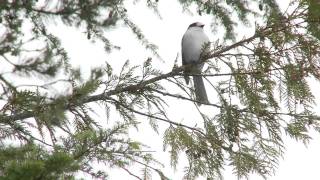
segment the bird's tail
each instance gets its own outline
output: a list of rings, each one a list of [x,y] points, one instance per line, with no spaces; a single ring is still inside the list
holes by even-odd
[[[206,104],[208,104],[209,103],[206,91],[203,80],[202,76],[193,76],[193,79],[195,92],[196,100],[200,103],[197,103],[200,107],[201,103]]]

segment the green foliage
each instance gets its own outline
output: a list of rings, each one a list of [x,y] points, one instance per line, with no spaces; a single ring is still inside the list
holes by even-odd
[[[20,147],[9,146],[1,149],[0,154],[1,164],[0,162],[1,169],[0,171],[2,176],[0,179],[8,179],[12,180],[21,179],[56,179],[60,177],[64,177],[66,179],[74,179],[74,173],[78,170],[79,166],[77,161],[76,161],[67,153],[57,150],[50,153],[43,149],[44,148],[34,144],[27,144]]]
[[[5,72],[0,71],[0,144],[0,179],[76,179],[76,173],[81,172],[96,178],[107,179],[112,168],[118,168],[136,178],[149,179],[156,175],[163,179],[169,179],[162,170],[163,166],[154,158],[148,146],[130,137],[130,130],[140,130],[142,123],[148,123],[156,133],[161,134],[164,128],[158,122],[169,124],[163,135],[163,148],[169,154],[171,165],[176,170],[181,159],[185,157],[188,161],[184,168],[185,179],[195,179],[202,176],[212,179],[221,179],[224,166],[231,166],[235,175],[248,178],[251,173],[256,173],[265,178],[274,173],[285,148],[283,141],[284,131],[290,137],[307,144],[310,138],[309,130],[315,129],[320,132],[320,116],[314,111],[315,99],[310,87],[310,79],[319,82],[320,76],[319,51],[319,1],[292,1],[286,12],[281,11],[275,0],[211,0],[207,1],[191,0],[178,0],[184,9],[190,12],[196,7],[196,13],[210,15],[212,19],[211,28],[224,27],[225,32],[222,44],[218,41],[208,45],[202,58],[209,65],[203,75],[208,79],[212,93],[216,94],[213,102],[206,105],[216,110],[204,112],[197,106],[201,119],[196,119],[197,126],[188,125],[181,123],[166,113],[171,104],[168,98],[175,98],[178,105],[179,101],[198,103],[193,100],[192,91],[182,80],[184,67],[178,67],[177,62],[172,72],[164,73],[155,67],[154,57],[149,57],[140,64],[132,64],[128,59],[122,66],[118,73],[107,60],[104,66],[92,69],[88,76],[84,76],[80,68],[74,68],[69,62],[69,57],[60,40],[50,30],[47,25],[57,21],[67,26],[79,29],[86,34],[88,41],[101,41],[107,53],[117,48],[107,37],[109,30],[124,25],[132,32],[145,48],[152,52],[159,59],[156,45],[149,41],[140,27],[136,25],[127,12],[124,0],[107,0],[43,1],[31,0],[27,1],[6,1],[0,4],[0,23],[4,30],[0,36],[0,62],[9,67]],[[235,42],[237,38],[236,29],[241,25],[255,25],[255,34]],[[146,8],[150,8],[161,18],[157,0],[145,0]],[[137,173],[130,169],[133,165],[142,169]],[[24,84],[19,83],[16,79],[22,77],[26,79]],[[21,144],[13,146],[8,143],[17,140]],[[99,108],[104,109],[107,116],[100,115]],[[37,48],[29,48],[31,43],[37,43]],[[54,91],[62,88],[62,93]]]
[[[310,31],[313,36],[319,40],[320,40],[320,5],[319,1],[315,0],[307,0],[305,1],[304,1],[308,9],[308,31]]]

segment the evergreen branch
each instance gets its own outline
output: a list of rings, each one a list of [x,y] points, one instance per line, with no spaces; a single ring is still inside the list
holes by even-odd
[[[289,112],[291,113],[285,112],[268,112],[269,114],[276,115],[281,115],[293,117],[304,118],[309,118],[313,119],[318,120],[320,121],[320,116],[314,115],[306,115],[296,114]]]
[[[169,123],[169,124],[174,125],[179,127],[183,127],[199,133],[205,138],[207,137],[206,133],[197,128],[192,127],[184,124],[175,122],[168,119],[166,119],[152,115],[141,112],[127,106],[116,100],[112,99],[110,99],[116,102],[116,104],[121,106],[125,108],[134,113],[147,117],[158,120]],[[215,144],[218,146],[227,151],[230,151],[230,148],[227,147],[219,144]]]
[[[17,86],[16,87],[16,88],[23,87],[39,87],[45,89],[49,89],[46,87],[51,86],[58,83],[62,82],[71,83],[72,81],[68,79],[59,79],[48,83],[47,83],[39,85],[27,84],[20,84]]]
[[[95,177],[97,179],[106,179],[108,178],[104,175],[106,174],[97,173],[93,172],[94,169],[87,163],[86,164],[85,162],[84,167],[81,167],[81,171],[90,175],[93,177]]]
[[[147,89],[158,93],[163,95],[164,96],[168,96],[173,97],[179,99],[190,101],[196,103],[201,103],[205,105],[213,106],[214,107],[221,108],[223,107],[215,104],[209,103],[205,103],[189,98],[183,96],[178,94],[173,94],[157,90],[158,89],[149,88]]]
[[[17,92],[16,87],[13,86],[15,85],[13,85],[9,82],[0,74],[0,79],[3,83],[4,81],[4,85],[5,84],[11,89],[16,92]]]
[[[153,170],[157,172],[161,178],[161,180],[171,180],[165,176],[162,172],[163,171],[159,171],[161,170],[155,168],[151,166],[136,159],[133,160],[133,161],[144,166]]]
[[[167,78],[177,76],[175,75],[180,75],[183,70],[187,68],[190,68],[191,65],[186,65],[174,68],[171,72],[154,77],[136,84],[131,85],[124,87],[118,88],[96,95],[86,97],[79,101],[75,105],[75,106],[79,106],[83,104],[90,103],[90,102],[103,101],[109,99],[110,96],[118,94],[125,92],[133,92],[138,90],[143,89],[148,85]],[[227,46],[204,57],[204,61],[205,60],[221,56],[226,52],[230,50],[241,46],[249,42],[253,41],[253,40],[262,36],[266,36],[272,33],[277,33],[272,31],[267,31],[269,27],[266,27],[262,32],[254,34],[254,35],[250,37],[237,42],[231,45]],[[19,120],[34,117],[34,112],[22,112],[24,113],[20,113],[8,116],[6,115],[0,114],[0,121],[4,122],[12,120]],[[70,104],[65,105],[66,110],[69,108]],[[284,28],[286,27],[277,29],[279,31],[286,29]],[[212,75],[215,76],[221,76],[219,75]]]
[[[260,70],[259,72],[259,70],[240,72],[224,73],[208,74],[186,74],[188,75],[195,76],[212,77],[228,76],[243,75],[252,75],[266,73],[274,71],[284,70],[286,68],[284,67],[281,67],[277,68],[268,69]]]
[[[205,133],[196,128],[189,126],[188,126],[184,124],[175,122],[168,119],[166,119],[152,115],[142,112],[136,110],[127,106],[120,102],[116,100],[112,99],[116,104],[121,106],[130,111],[137,114],[148,117],[154,119],[169,123],[170,124],[177,125],[175,126],[183,127],[189,129],[193,131],[196,131],[200,133],[205,136]]]
[[[24,140],[29,141],[30,141],[30,139],[26,138],[28,137],[32,140],[35,140],[43,144],[48,146],[53,147],[53,145],[46,142],[34,136],[30,133],[26,131],[21,127],[18,127],[20,126],[14,123],[16,122],[12,122],[8,123],[14,130],[23,134],[26,136],[28,136],[26,137],[23,136]]]

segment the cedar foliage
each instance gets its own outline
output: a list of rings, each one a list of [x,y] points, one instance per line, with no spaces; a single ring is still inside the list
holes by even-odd
[[[222,43],[216,42],[205,48],[202,59],[209,65],[203,76],[208,78],[225,77],[225,79],[212,84],[217,96],[216,101],[206,105],[220,110],[219,114],[202,114],[203,128],[193,127],[180,123],[167,116],[165,97],[173,97],[180,101],[197,103],[192,98],[194,93],[183,83],[182,72],[185,67],[177,66],[170,72],[164,73],[152,66],[152,58],[147,59],[141,66],[131,66],[128,60],[123,66],[120,74],[116,74],[108,63],[103,67],[92,69],[89,79],[82,79],[80,70],[72,67],[69,63],[68,53],[64,50],[59,39],[49,32],[45,24],[59,19],[67,26],[85,29],[86,36],[90,40],[101,41],[108,52],[116,48],[104,35],[111,28],[116,28],[119,23],[126,24],[147,49],[151,50],[157,56],[157,46],[148,41],[140,28],[129,18],[124,4],[125,0],[6,0],[0,2],[0,24],[2,29],[0,43],[1,65],[9,68],[0,72],[1,95],[0,118],[0,171],[1,179],[75,179],[77,172],[83,172],[97,178],[108,178],[106,168],[98,169],[95,163],[102,163],[111,168],[116,167],[139,179],[150,179],[153,172],[163,179],[169,179],[161,170],[161,162],[153,158],[152,153],[145,151],[145,145],[130,138],[128,132],[130,128],[138,128],[138,118],[147,117],[153,130],[158,131],[157,122],[162,121],[169,125],[163,136],[164,148],[169,154],[174,169],[182,156],[186,156],[189,163],[185,168],[185,179],[193,179],[202,176],[212,179],[222,179],[221,171],[227,163],[234,168],[234,173],[239,177],[246,177],[251,173],[256,173],[266,178],[275,171],[279,158],[284,153],[283,132],[290,136],[306,144],[311,137],[307,133],[312,129],[320,131],[319,115],[314,112],[314,97],[310,89],[310,80],[320,81],[320,64],[319,59],[320,43],[320,5],[318,0],[300,0],[292,1],[287,11],[281,11],[275,0],[211,0],[207,1],[189,0],[178,0],[186,11],[195,3],[198,14],[210,14],[213,19],[212,27],[222,25],[225,30],[225,39]],[[93,114],[92,103],[102,105],[108,113],[116,113],[120,115],[121,121],[114,123],[113,127],[103,127]],[[263,24],[256,24],[256,33],[237,42],[234,31],[238,23],[253,24],[252,17],[263,19]],[[48,90],[58,83],[71,87],[72,92],[61,95]],[[35,82],[44,77],[48,83],[23,85],[16,83],[13,78],[23,77]],[[158,0],[145,0],[147,7],[153,9],[155,13],[161,14],[157,8]],[[172,92],[167,90],[164,79],[176,86],[182,91]],[[131,172],[130,166],[138,164],[145,168],[142,172]],[[27,41],[22,37],[27,33],[22,29],[26,23],[31,27],[27,32],[31,37]],[[40,43],[42,47],[30,50],[25,48],[32,42]]]

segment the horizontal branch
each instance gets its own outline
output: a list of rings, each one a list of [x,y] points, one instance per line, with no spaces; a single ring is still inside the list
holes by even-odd
[[[91,102],[102,101],[108,100],[110,96],[119,94],[125,92],[133,92],[144,88],[149,85],[167,78],[176,76],[181,74],[182,71],[187,68],[191,68],[189,67],[193,65],[187,65],[183,66],[177,67],[172,70],[172,71],[165,74],[163,74],[135,84],[126,86],[127,87],[116,88],[100,94],[96,95],[89,96],[82,99],[78,100],[76,104],[72,104],[72,102],[69,102],[65,104],[64,109],[66,109],[70,108],[71,104],[75,107],[81,106],[83,105]],[[272,32],[267,31],[269,32],[264,33],[260,33],[260,35],[257,34],[257,33],[250,37],[242,40],[233,44],[229,46],[224,47],[218,51],[214,51],[208,55],[205,60],[221,56],[224,53],[230,50],[238,47],[243,45],[244,44],[252,41],[257,38],[261,36],[261,34],[265,34],[265,35]],[[26,112],[18,113],[11,115],[0,114],[0,123],[3,123],[12,121],[21,120],[34,117],[35,116],[35,112],[29,111],[31,112]],[[46,104],[41,105],[43,106],[48,106],[52,104],[53,103],[50,103]],[[226,74],[221,74],[219,75],[212,75],[215,76],[228,75]]]
[[[179,123],[166,119],[152,115],[142,112],[138,111],[123,104],[118,101],[114,100],[112,101],[116,102],[119,105],[136,114],[137,114],[150,118],[158,120],[169,123],[170,124],[177,126],[182,127],[189,129],[193,131],[196,131],[205,136],[205,133],[198,129],[190,126],[184,125],[186,124]]]
[[[163,95],[164,96],[168,96],[180,99],[189,101],[197,103],[200,103],[205,105],[212,106],[217,108],[221,108],[223,107],[215,104],[209,103],[204,103],[200,101],[198,101],[194,99],[188,98],[178,94],[173,94],[157,90],[158,89],[148,88],[150,90]]]

